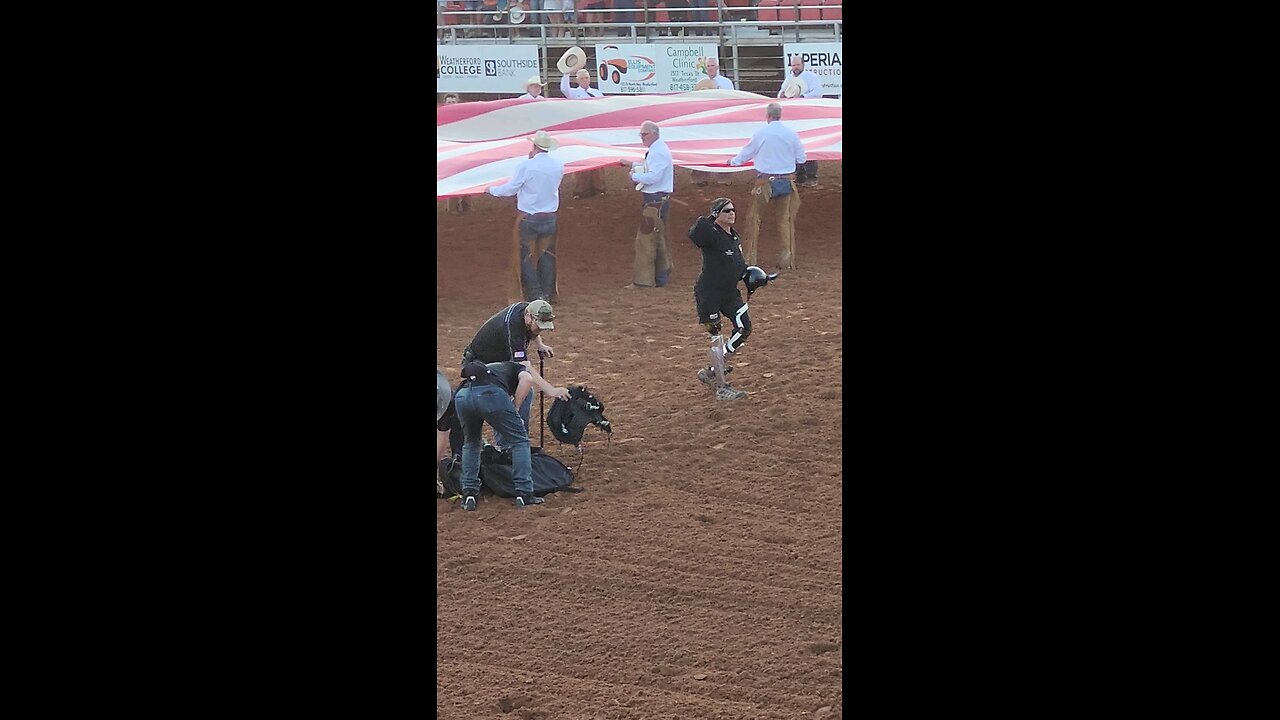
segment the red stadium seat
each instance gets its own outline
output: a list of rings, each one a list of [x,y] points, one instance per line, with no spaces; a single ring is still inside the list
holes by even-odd
[[[666,6],[665,2],[660,2],[653,6],[657,8],[656,15],[656,22],[664,24],[670,24],[670,19],[669,14],[666,10]]]
[[[779,0],[761,0],[758,7],[757,14],[758,21],[771,22],[778,20],[778,12],[776,8],[778,4]]]
[[[795,0],[782,0],[778,7],[778,20],[784,22],[793,22],[797,20],[797,14],[795,4]]]
[[[800,10],[800,20],[809,21],[818,21],[822,19],[821,14],[821,9],[819,6],[822,0],[800,0],[800,4],[803,6],[809,5],[814,7],[802,7]]]
[[[843,0],[823,0],[822,17],[823,20],[842,20],[842,6]]]
[[[448,2],[445,8],[446,12],[456,12],[461,11],[465,8],[462,2]],[[456,25],[462,22],[463,16],[455,15],[444,15],[444,21],[446,25]]]

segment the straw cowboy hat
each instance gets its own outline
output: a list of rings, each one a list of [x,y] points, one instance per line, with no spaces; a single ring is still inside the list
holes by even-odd
[[[559,145],[558,141],[553,138],[544,130],[540,130],[534,135],[529,138],[534,145],[549,152],[555,150]]]
[[[586,68],[586,54],[579,46],[572,46],[562,56],[557,63],[558,69],[563,73],[568,74],[577,72],[577,70]]]
[[[525,18],[526,14],[523,8],[518,5],[514,5],[509,10],[509,22],[513,24],[520,24]]]
[[[807,92],[808,88],[806,82],[801,78],[794,76],[788,78],[787,82],[784,86],[783,93],[784,97],[790,98],[800,96]]]
[[[542,86],[546,83],[542,83],[538,75],[533,75],[528,78],[525,83],[526,90],[530,85],[537,85]]]
[[[716,82],[709,77],[707,77],[698,81],[695,85],[694,90],[697,91],[717,88]]]

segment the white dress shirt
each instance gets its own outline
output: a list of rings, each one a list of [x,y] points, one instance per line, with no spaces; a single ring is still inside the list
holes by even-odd
[[[528,93],[526,93],[515,99],[522,100],[543,100],[547,99],[543,95],[533,96]]]
[[[570,86],[570,74],[562,74],[561,87],[562,92],[566,98],[573,99],[587,99],[593,97],[603,97],[603,93],[596,89],[589,87],[585,90],[575,85]]]
[[[823,93],[821,78],[811,70],[805,68],[798,77],[804,81],[807,87],[806,92],[800,97],[811,98],[821,98]],[[778,98],[784,98],[783,92],[789,79],[795,75],[788,67],[786,76],[777,95]]]
[[[659,138],[649,146],[644,163],[647,168],[647,172],[640,172],[636,170],[640,163],[633,163],[633,168],[631,174],[632,181],[643,185],[639,191],[646,193],[667,192],[673,192],[674,178],[673,158],[669,149],[665,142]]]
[[[528,214],[554,212],[558,211],[559,197],[559,190],[564,173],[564,163],[544,152],[539,152],[531,158],[525,160],[518,165],[511,179],[505,184],[487,188],[488,194],[498,197],[517,196],[517,209]]]
[[[763,174],[776,175],[793,173],[798,165],[806,161],[805,150],[796,132],[777,121],[772,121],[754,133],[749,143],[733,158],[728,161],[731,166],[739,166],[754,158],[756,171]]]
[[[717,74],[712,80],[716,83],[717,89],[721,89],[734,90],[733,82],[721,74]]]

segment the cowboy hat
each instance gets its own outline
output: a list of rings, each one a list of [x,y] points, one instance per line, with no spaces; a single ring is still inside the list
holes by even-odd
[[[540,77],[537,75],[533,75],[528,78],[525,83],[526,88],[531,85],[537,85],[541,86],[545,84],[540,81]]]
[[[534,135],[529,138],[534,145],[549,152],[555,150],[559,145],[558,141],[550,136],[545,130],[540,130]]]
[[[800,96],[807,92],[808,88],[806,83],[801,77],[790,76],[784,86],[783,96],[789,98]]]
[[[509,10],[509,22],[513,24],[520,24],[525,18],[526,13],[522,7],[518,5],[514,5]]]
[[[562,56],[557,63],[558,69],[564,74],[575,73],[577,70],[586,68],[586,54],[579,46],[572,46]]]
[[[634,172],[644,173],[648,172],[647,167],[647,163],[642,162],[635,168]],[[643,183],[637,183],[634,190],[641,191],[643,187]]]
[[[694,90],[697,91],[717,88],[715,81],[709,77],[707,77],[698,81],[695,85]]]

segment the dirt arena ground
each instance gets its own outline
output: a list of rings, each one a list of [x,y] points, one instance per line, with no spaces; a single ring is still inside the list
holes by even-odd
[[[749,398],[719,403],[694,374],[706,360],[707,334],[697,323],[691,289],[700,267],[700,254],[684,233],[715,197],[726,196],[748,208],[749,173],[732,174],[729,185],[696,187],[680,168],[669,218],[675,268],[669,288],[628,291],[640,197],[619,167],[608,170],[607,195],[576,201],[561,191],[557,328],[545,336],[557,355],[545,363],[546,375],[555,385],[584,384],[604,399],[614,438],[589,426],[577,494],[551,494],[544,505],[517,512],[508,501],[487,496],[473,514],[444,499],[437,499],[437,718],[519,718],[523,720],[788,720],[842,717],[841,397],[842,393],[842,174],[837,163],[820,163],[821,189],[803,191],[797,230],[798,267],[756,293],[749,304],[754,329],[729,380]],[[515,199],[473,196],[469,213],[449,216],[437,202],[437,363],[456,379],[462,350],[485,319],[514,299],[508,296]],[[777,261],[776,232],[763,232],[759,263],[772,272]],[[578,455],[545,433],[546,450],[574,468]]]

